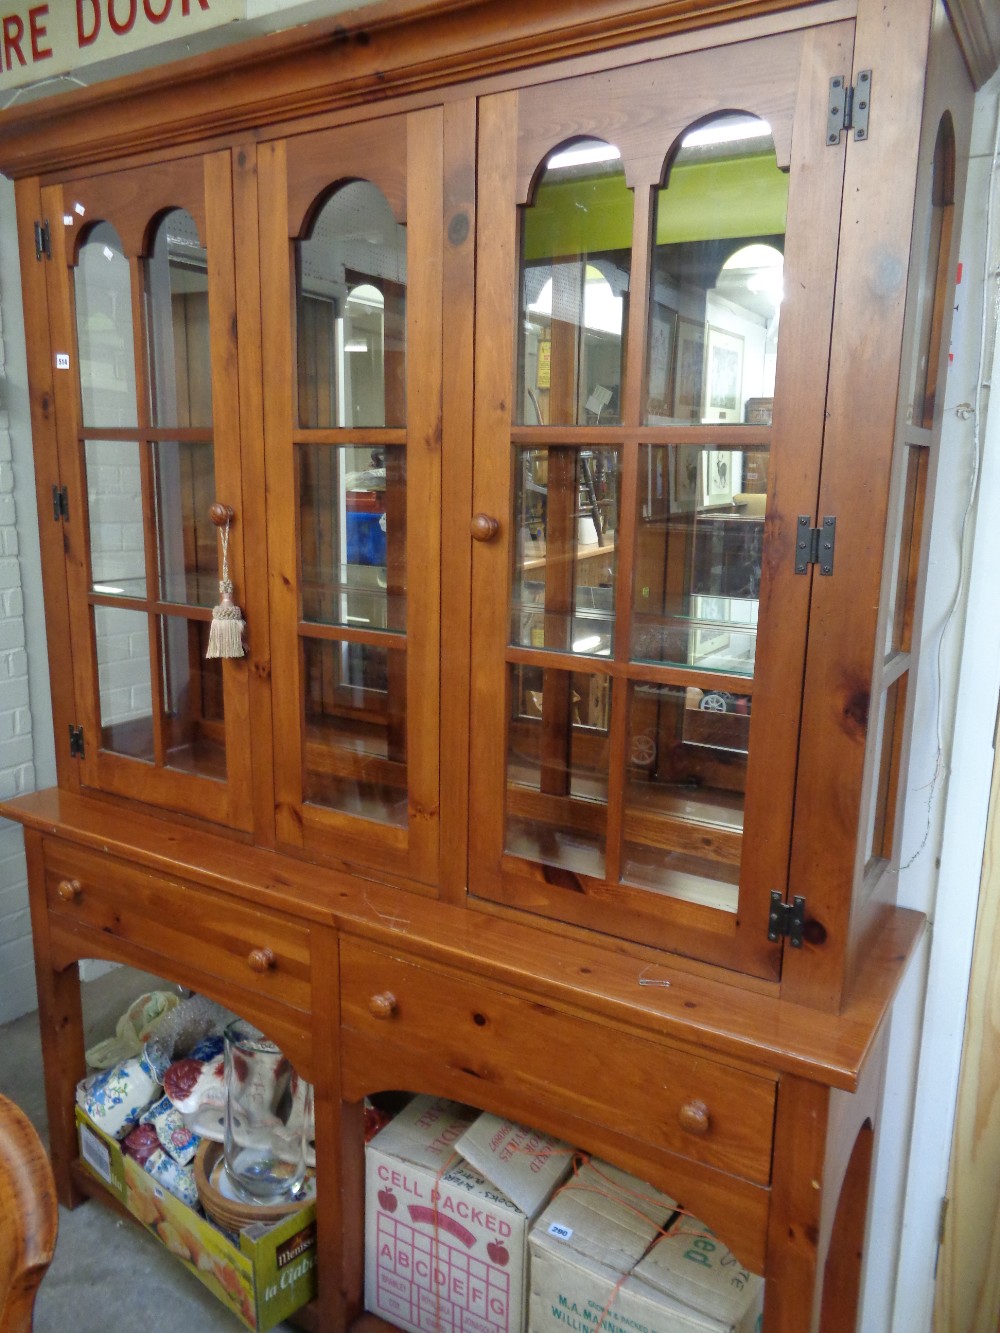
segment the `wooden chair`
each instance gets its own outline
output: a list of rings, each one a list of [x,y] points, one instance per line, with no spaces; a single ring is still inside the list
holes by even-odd
[[[58,1224],[57,1200],[51,1166],[43,1144],[28,1118],[16,1104],[0,1095],[0,1333],[30,1333],[36,1292],[53,1256]]]

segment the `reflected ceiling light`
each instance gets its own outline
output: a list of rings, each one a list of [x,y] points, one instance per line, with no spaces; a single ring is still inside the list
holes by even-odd
[[[601,637],[598,635],[591,635],[574,641],[572,646],[574,653],[589,653],[601,643]]]
[[[771,126],[766,122],[757,118],[745,118],[712,122],[690,132],[682,139],[682,148],[713,146],[722,144],[739,142],[771,135]]]
[[[583,144],[555,153],[547,161],[547,169],[561,169],[570,167],[588,165],[620,159],[620,151],[615,147],[605,143]]]
[[[366,341],[362,339],[354,339],[345,343],[344,348],[345,353],[360,352],[364,353],[368,351],[368,345]]]

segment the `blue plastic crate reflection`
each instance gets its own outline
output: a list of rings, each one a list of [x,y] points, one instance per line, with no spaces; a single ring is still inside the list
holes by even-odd
[[[354,513],[348,512],[346,516],[347,522],[347,563],[374,566],[386,566],[386,550],[385,513]]]

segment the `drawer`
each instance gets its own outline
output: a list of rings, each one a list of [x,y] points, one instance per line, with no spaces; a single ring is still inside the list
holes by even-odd
[[[109,856],[104,856],[48,838],[44,843],[45,887],[48,910],[58,920],[76,922],[224,981],[268,996],[295,1009],[310,1010],[311,988],[308,926],[277,914]]]
[[[725,1066],[659,1041],[479,982],[468,974],[429,966],[344,937],[341,941],[341,1012],[345,1082],[352,1089],[400,1088],[398,1078],[426,1070],[426,1085],[402,1089],[416,1092],[458,1088],[469,1102],[487,1104],[491,1085],[599,1125],[761,1184],[769,1182],[776,1090],[775,1080]]]

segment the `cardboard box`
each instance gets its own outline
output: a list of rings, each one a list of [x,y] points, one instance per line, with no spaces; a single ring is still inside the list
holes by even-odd
[[[633,1276],[681,1308],[688,1323],[678,1323],[675,1327],[716,1333],[759,1333],[763,1318],[764,1281],[760,1276],[750,1273],[713,1233],[698,1220],[686,1217],[681,1219],[668,1236],[661,1238],[635,1268]]]
[[[583,1165],[545,1210],[530,1231],[530,1291],[528,1328],[534,1333],[596,1333],[599,1322],[607,1333],[652,1333],[656,1326],[633,1308],[629,1274],[668,1225],[676,1210],[676,1201],[642,1181],[596,1158]]]
[[[231,1237],[162,1188],[134,1159],[123,1154],[120,1143],[105,1136],[78,1107],[76,1111],[82,1159],[88,1168],[169,1251],[251,1329],[264,1333],[310,1300],[316,1293],[315,1203],[310,1203],[270,1229],[257,1224]]]
[[[596,1333],[599,1325],[603,1333],[757,1333],[762,1323],[764,1280],[749,1273],[699,1220],[680,1216],[669,1226],[676,1206],[670,1198],[607,1164],[591,1162],[553,1199],[530,1233],[531,1290],[529,1308],[529,1333]]]
[[[527,1236],[530,1223],[571,1168],[571,1150],[551,1137],[445,1099],[416,1098],[368,1144],[366,1155],[366,1309],[414,1333],[520,1333],[523,1326],[527,1270]]]

